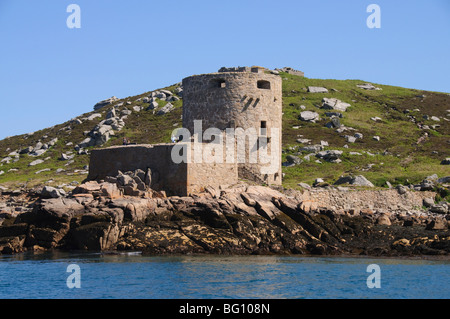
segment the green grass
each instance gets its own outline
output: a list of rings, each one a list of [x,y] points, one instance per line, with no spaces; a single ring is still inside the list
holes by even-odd
[[[318,144],[322,140],[328,141],[330,146],[326,149],[344,150],[341,164],[325,163],[319,164],[314,162],[315,158],[310,162],[305,162],[294,167],[284,167],[284,186],[292,188],[299,182],[311,183],[317,178],[323,178],[331,184],[342,175],[348,174],[363,175],[378,187],[385,187],[387,181],[396,184],[418,183],[425,177],[435,173],[441,177],[450,175],[448,166],[439,165],[442,159],[450,155],[448,144],[450,140],[450,128],[447,121],[434,122],[426,121],[427,125],[440,124],[440,128],[428,131],[430,136],[423,144],[417,145],[416,142],[423,133],[415,124],[410,121],[407,115],[414,115],[419,119],[423,114],[442,116],[450,104],[450,99],[447,94],[421,91],[397,87],[373,84],[383,90],[371,91],[356,88],[357,84],[366,83],[359,80],[325,80],[304,78],[283,73],[280,77],[288,79],[283,81],[283,148],[286,155],[297,153],[288,149],[300,145],[296,141],[299,135],[312,140],[311,144]],[[344,114],[341,124],[355,129],[365,137],[353,144],[348,144],[342,136],[346,134],[353,135],[354,132],[340,134],[323,126],[330,120],[324,116],[325,110],[320,109],[323,97],[337,98],[352,105]],[[299,122],[300,105],[304,105],[307,110],[318,112],[322,120],[316,123]],[[330,93],[306,93],[307,86],[322,86],[328,89]],[[377,156],[350,156],[348,152],[359,152],[368,151]],[[370,117],[382,117],[382,122],[373,122]],[[423,94],[427,96],[423,102],[417,96]],[[378,142],[371,138],[376,135],[382,139]],[[427,112],[413,112],[416,107]],[[368,170],[367,164],[375,164]],[[291,128],[299,125],[300,129]],[[348,149],[342,148],[347,143]],[[386,150],[388,155],[382,155]],[[438,150],[438,155],[432,152]]]

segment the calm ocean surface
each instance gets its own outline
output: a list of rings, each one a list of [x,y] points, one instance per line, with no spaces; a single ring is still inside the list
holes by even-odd
[[[0,256],[0,299],[19,298],[105,298],[166,299],[191,298],[264,298],[273,299],[286,298],[290,299],[299,298],[315,299],[334,298],[450,298],[450,261],[432,260],[323,257],[238,256],[182,256],[158,257],[135,255],[106,255],[95,253],[60,253],[24,254],[12,256]],[[367,278],[372,274],[366,271],[369,264],[376,264],[380,266],[381,274],[380,278],[381,288],[368,289]],[[66,270],[71,263],[79,266],[81,288],[68,289],[67,280],[71,273]]]

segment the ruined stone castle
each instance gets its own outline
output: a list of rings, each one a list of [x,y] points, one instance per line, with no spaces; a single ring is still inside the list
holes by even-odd
[[[251,180],[260,184],[281,185],[282,80],[279,76],[267,73],[260,67],[241,67],[236,68],[222,68],[217,73],[194,75],[183,79],[183,127],[186,134],[182,134],[182,140],[176,143],[149,145],[136,145],[118,146],[91,151],[88,180],[99,180],[109,176],[115,176],[119,170],[123,172],[141,169],[150,174],[151,188],[157,190],[163,190],[169,195],[178,195],[182,196],[202,191],[208,186],[216,187],[235,184],[241,179]],[[184,161],[174,161],[174,154],[183,155]],[[219,139],[224,147],[218,148]],[[202,149],[200,156],[196,153]],[[211,135],[211,127],[215,134]]]

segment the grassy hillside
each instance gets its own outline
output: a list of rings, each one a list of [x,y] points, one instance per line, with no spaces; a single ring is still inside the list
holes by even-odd
[[[394,184],[415,183],[434,173],[441,177],[450,175],[450,167],[439,163],[445,158],[450,156],[450,112],[450,98],[448,94],[415,90],[383,85],[373,84],[383,90],[365,90],[355,86],[366,82],[357,80],[334,80],[312,79],[281,73],[283,80],[283,156],[296,155],[303,159],[304,154],[299,154],[298,149],[306,145],[296,142],[299,138],[310,139],[309,145],[319,144],[324,140],[330,145],[324,149],[343,150],[342,163],[315,162],[316,158],[291,167],[283,167],[285,187],[295,187],[300,182],[311,183],[319,177],[332,184],[342,174],[362,174],[378,187],[385,187],[386,180]],[[125,126],[100,148],[121,144],[124,135],[134,143],[154,143],[169,142],[172,130],[177,127],[181,127],[182,101],[170,102],[176,107],[173,111],[164,115],[157,115],[145,110],[149,104],[141,101],[152,92],[146,92],[138,96],[124,98],[99,110],[84,114],[67,122],[29,134],[11,137],[0,141],[0,161],[11,153],[40,142],[45,143],[57,137],[58,142],[38,158],[23,154],[16,159],[12,155],[9,163],[0,163],[0,185],[12,188],[25,185],[29,187],[40,184],[59,185],[82,181],[86,176],[85,166],[89,164],[89,155],[76,155],[73,147],[86,138],[86,134],[104,118],[113,105],[124,102],[124,107],[133,112],[125,119]],[[324,127],[330,120],[324,113],[332,111],[319,108],[324,97],[338,99],[351,105],[340,120],[341,124],[356,130],[338,134],[335,129]],[[319,112],[320,120],[315,123],[299,121],[300,112],[305,110]],[[330,93],[307,93],[307,86],[319,86],[327,88]],[[363,138],[349,144],[343,136],[361,132]],[[61,152],[75,157],[69,161],[60,161]],[[33,166],[27,166],[36,159],[45,159],[44,163]],[[90,121],[84,119],[98,112],[100,116]],[[143,110],[139,112],[133,111],[134,106],[142,106]],[[417,124],[428,125],[429,129],[420,129]],[[164,89],[174,92],[176,85]],[[382,121],[373,122],[372,117],[379,117]],[[167,102],[159,101],[159,109]],[[439,117],[439,121],[431,120],[431,116]],[[35,173],[48,167],[50,171]],[[372,140],[375,135],[380,137],[380,141]],[[350,155],[352,151],[362,155]]]
[[[344,151],[341,164],[324,162],[320,165],[314,161],[306,162],[294,167],[285,168],[284,185],[291,187],[297,184],[299,180],[310,183],[317,177],[321,177],[330,182],[334,181],[341,175],[350,173],[363,175],[377,186],[385,186],[386,180],[394,184],[415,183],[432,174],[436,174],[440,177],[450,175],[450,167],[439,163],[450,154],[450,125],[449,120],[450,98],[448,94],[415,90],[383,85],[373,84],[383,90],[365,90],[355,86],[365,82],[356,80],[324,80],[304,78],[283,74],[283,100],[283,147],[288,155],[296,152],[288,149],[298,147],[297,139],[299,135],[307,139],[311,139],[311,144],[320,144],[321,140],[329,142],[329,149],[335,149]],[[319,108],[323,97],[334,98],[351,104],[340,121],[344,126],[355,128],[353,132],[338,133],[334,130],[323,126],[331,120],[323,114],[330,111]],[[299,122],[298,116],[302,110],[299,105],[304,105],[306,109],[320,114],[321,119],[318,123]],[[306,93],[305,88],[309,86],[321,86],[328,89],[330,93]],[[357,132],[363,134],[363,139],[358,139],[356,143],[348,143],[343,135],[352,135]],[[439,117],[439,122],[424,118],[425,115]],[[428,125],[430,129],[419,129],[418,124]],[[380,117],[381,121],[372,121],[372,117]],[[373,140],[373,136],[380,136],[380,141]],[[425,133],[429,133],[427,137],[418,142]],[[352,151],[363,155],[350,155]],[[412,117],[416,118],[416,123],[412,122]],[[302,126],[297,129],[292,128],[298,125]],[[434,124],[440,126],[433,129]]]

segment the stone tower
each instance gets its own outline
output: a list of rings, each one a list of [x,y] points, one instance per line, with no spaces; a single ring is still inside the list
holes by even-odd
[[[248,179],[267,184],[281,184],[281,146],[282,112],[282,79],[276,75],[265,73],[263,68],[258,67],[244,68],[223,68],[216,73],[191,76],[183,79],[183,127],[187,129],[194,135],[194,120],[201,120],[203,133],[207,128],[217,128],[224,132],[228,129],[235,129],[236,135],[236,144],[240,142],[245,144],[245,157],[237,155],[238,171],[239,177]],[[237,144],[235,150],[239,149]]]

